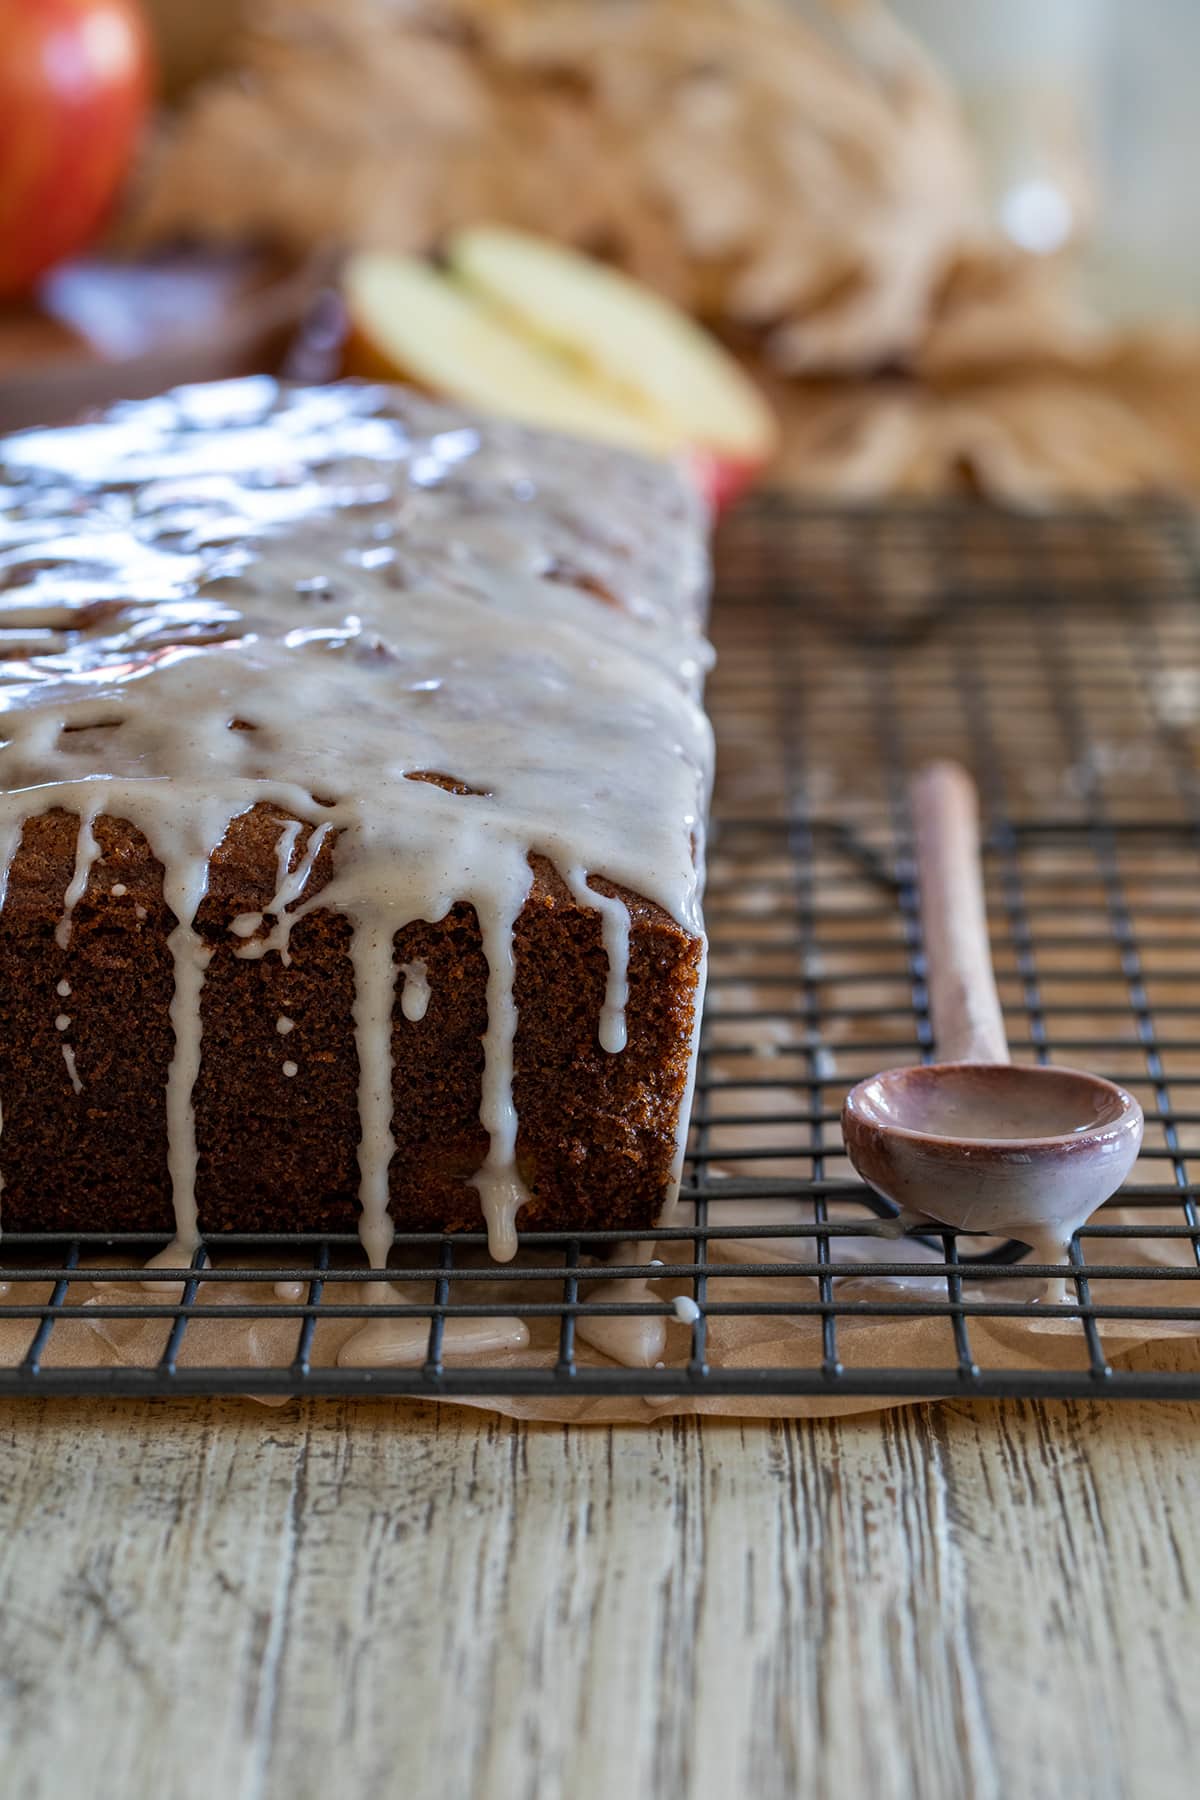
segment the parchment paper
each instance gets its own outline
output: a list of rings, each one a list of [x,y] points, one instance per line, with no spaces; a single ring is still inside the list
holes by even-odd
[[[215,1281],[201,1284],[195,1316],[185,1333],[178,1366],[245,1367],[249,1394],[255,1369],[286,1366],[294,1353],[300,1321],[287,1315],[271,1284]],[[876,1411],[905,1402],[893,1398],[720,1396],[542,1398],[503,1396],[450,1401],[529,1419],[586,1422],[645,1422],[667,1415],[708,1414],[744,1417],[816,1417]],[[98,1304],[161,1302],[178,1297],[160,1282],[120,1284],[105,1280],[98,1265],[70,1286],[67,1313],[54,1327],[44,1360],[46,1367],[151,1367],[165,1347],[171,1321],[111,1320],[95,1317]],[[754,1224],[779,1224],[779,1237],[713,1240],[711,1260],[727,1272],[709,1276],[708,1303],[816,1300],[818,1284],[807,1276],[739,1276],[738,1264],[815,1260],[814,1239],[789,1234],[811,1217],[804,1202],[784,1201],[757,1206],[717,1200],[710,1208],[710,1224],[727,1223],[730,1214]],[[838,1302],[945,1300],[945,1277],[924,1272],[940,1255],[913,1240],[833,1239]],[[974,1360],[984,1370],[1073,1370],[1087,1367],[1087,1348],[1080,1320],[1047,1308],[1046,1317],[971,1318],[968,1326]],[[1145,1279],[1091,1277],[1091,1301],[1130,1307],[1196,1304],[1189,1284],[1164,1280],[1164,1270],[1195,1271],[1189,1240],[1084,1238],[1088,1270],[1119,1264],[1145,1268]],[[815,1318],[715,1316],[708,1318],[708,1360],[715,1369],[812,1368],[821,1362],[820,1320]],[[949,1319],[853,1317],[837,1319],[838,1352],[845,1367],[954,1367],[956,1356]],[[37,1322],[3,1317],[15,1305],[39,1304],[49,1298],[50,1287],[17,1282],[0,1301],[0,1366],[15,1366],[27,1350]],[[1106,1354],[1114,1358],[1140,1344],[1199,1334],[1194,1323],[1155,1320],[1097,1322]],[[451,1294],[519,1316],[522,1304],[559,1298],[557,1283],[473,1282]],[[529,1349],[470,1359],[488,1367],[552,1367],[557,1357],[558,1319],[531,1319]],[[1043,1290],[1038,1278],[1019,1275],[963,1282],[964,1297],[973,1300],[1031,1300]],[[356,1320],[319,1320],[312,1343],[313,1366],[333,1366],[341,1345],[360,1326]],[[1137,1226],[1183,1222],[1177,1208],[1113,1210],[1100,1215],[1104,1222]],[[669,1368],[686,1364],[692,1338],[688,1327],[670,1320],[664,1361]],[[323,1299],[332,1305],[361,1303],[362,1287],[332,1278]],[[203,1319],[204,1306],[243,1305],[260,1315],[252,1321]],[[663,1278],[650,1281],[652,1297],[667,1300],[692,1290],[687,1280]],[[864,1261],[912,1261],[912,1274],[885,1277],[860,1269]],[[576,1356],[581,1367],[618,1367],[581,1341]]]

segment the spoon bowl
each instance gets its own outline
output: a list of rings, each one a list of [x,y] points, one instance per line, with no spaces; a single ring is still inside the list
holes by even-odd
[[[1142,1108],[1130,1093],[1104,1078],[1070,1068],[961,1061],[895,1068],[857,1083],[846,1099],[841,1118],[848,1156],[858,1172],[874,1188],[899,1207],[905,1223],[931,1220],[971,1234],[1017,1238],[1057,1257],[1079,1223],[1119,1189],[1138,1157],[1144,1126]]]

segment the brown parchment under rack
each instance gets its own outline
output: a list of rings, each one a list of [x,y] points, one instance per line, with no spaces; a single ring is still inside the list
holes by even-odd
[[[714,627],[720,659],[709,693],[721,751],[707,894],[713,959],[682,1217],[654,1237],[661,1264],[641,1299],[611,1284],[639,1273],[623,1234],[529,1234],[514,1265],[488,1263],[481,1233],[450,1238],[399,1232],[393,1259],[405,1287],[394,1311],[429,1325],[417,1366],[339,1368],[337,1346],[380,1308],[363,1304],[367,1275],[356,1240],[223,1235],[203,1246],[183,1287],[142,1267],[164,1239],[4,1235],[0,1261],[0,1391],[99,1393],[414,1393],[551,1418],[630,1419],[675,1411],[821,1413],[946,1394],[1200,1397],[1200,1356],[1124,1359],[1141,1342],[1200,1338],[1200,1232],[1194,1162],[1200,1155],[1200,565],[1193,517],[1170,507],[1023,516],[970,505],[829,511],[770,494],[740,511],[722,530]],[[993,944],[1013,1056],[1087,1066],[1132,1088],[1147,1112],[1146,1145],[1129,1184],[1072,1242],[1067,1306],[1048,1309],[1020,1248],[939,1234],[893,1241],[882,1234],[888,1208],[859,1183],[842,1153],[837,1117],[846,1087],[877,1067],[932,1057],[906,795],[908,772],[931,755],[961,758],[978,779],[987,818],[985,861]],[[586,1345],[580,1320],[639,1310],[669,1321],[662,1368],[622,1368]],[[531,1331],[529,1348],[462,1362],[453,1355],[454,1320],[519,1314]],[[675,1296],[695,1303],[695,1320],[676,1317]]]

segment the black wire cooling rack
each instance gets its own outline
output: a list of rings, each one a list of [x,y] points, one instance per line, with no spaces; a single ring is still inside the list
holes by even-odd
[[[0,1334],[19,1346],[0,1373],[0,1392],[517,1395],[584,1401],[615,1397],[1025,1395],[1200,1397],[1200,1361],[1185,1355],[1123,1367],[1119,1352],[1139,1337],[1200,1334],[1200,1222],[1190,1160],[1200,1154],[1200,565],[1194,519],[1171,508],[1022,517],[976,506],[819,511],[768,495],[725,526],[714,624],[720,659],[709,693],[721,750],[708,894],[711,972],[683,1210],[675,1226],[651,1234],[662,1265],[646,1271],[627,1233],[527,1234],[516,1265],[490,1265],[480,1235],[397,1234],[395,1303],[365,1305],[367,1273],[353,1238],[222,1236],[197,1253],[185,1282],[147,1275],[145,1261],[163,1239],[7,1235],[0,1243]],[[1014,1055],[1092,1067],[1133,1089],[1147,1112],[1146,1146],[1129,1185],[1073,1240],[1064,1303],[1050,1305],[1020,1246],[890,1234],[887,1205],[859,1184],[843,1155],[837,1118],[845,1089],[879,1066],[933,1057],[905,790],[909,770],[931,755],[956,755],[974,769],[987,811],[986,875],[997,968]],[[351,1323],[388,1316],[421,1322],[409,1367],[338,1367],[331,1354]],[[668,1334],[656,1367],[622,1368],[588,1348],[597,1320],[624,1315],[663,1318]],[[528,1349],[464,1361],[454,1346],[464,1320],[516,1315],[530,1328]],[[651,1274],[652,1288],[613,1285]]]

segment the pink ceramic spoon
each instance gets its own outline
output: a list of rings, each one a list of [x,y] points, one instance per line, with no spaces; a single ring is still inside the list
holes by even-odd
[[[847,1152],[856,1170],[870,1185],[900,1207],[903,1225],[932,1221],[974,1234],[1013,1238],[1030,1245],[1037,1261],[1065,1261],[1072,1233],[1118,1189],[1137,1159],[1144,1126],[1142,1110],[1130,1093],[1106,1079],[1076,1069],[1011,1064],[990,956],[979,852],[977,799],[971,779],[958,764],[939,761],[922,770],[913,787],[918,869],[930,1009],[939,1063],[890,1069],[857,1084],[846,1099],[842,1119]],[[1065,1298],[1063,1282],[1057,1281],[1045,1297]]]

